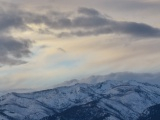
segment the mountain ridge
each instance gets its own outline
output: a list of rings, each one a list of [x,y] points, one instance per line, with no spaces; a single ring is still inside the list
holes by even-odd
[[[20,120],[43,120],[50,116],[58,117],[62,117],[66,120],[74,120],[74,118],[66,118],[62,115],[69,112],[67,111],[76,110],[80,113],[84,110],[88,111],[87,115],[88,114],[92,114],[90,112],[94,113],[89,105],[93,107],[95,111],[103,111],[104,114],[99,114],[95,115],[100,117],[98,118],[103,118],[109,120],[130,120],[130,119],[134,120],[138,119],[138,117],[143,111],[149,107],[160,103],[160,86],[147,83],[144,83],[133,80],[129,81],[125,80],[124,81],[118,80],[120,81],[113,80],[109,80],[94,84],[81,83],[77,83],[71,86],[62,86],[57,88],[46,90],[29,93],[10,93],[0,97],[0,120],[11,120],[6,117],[7,116],[13,119]],[[85,118],[89,120],[89,119],[93,120],[96,118]],[[95,105],[90,103],[95,103],[93,102],[97,101]],[[100,112],[95,112],[98,113]]]

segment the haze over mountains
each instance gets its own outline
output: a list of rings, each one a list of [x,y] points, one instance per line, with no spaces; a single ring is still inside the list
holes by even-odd
[[[105,75],[94,75],[87,78],[84,78],[80,80],[76,79],[70,80],[57,85],[54,87],[63,86],[69,86],[74,85],[78,83],[85,83],[94,84],[108,80],[127,80],[127,81],[131,80],[135,80],[141,82],[146,82],[154,84],[160,84],[159,80],[160,76],[160,73],[140,73],[124,72],[120,72],[118,73],[113,73]]]
[[[143,120],[144,114],[145,113],[147,117],[148,112],[144,112],[151,107],[153,110],[155,105],[160,104],[160,85],[153,83],[158,74],[145,74],[123,73],[119,73],[115,74],[112,74],[104,76],[92,76],[82,81],[72,80],[65,85],[64,84],[60,87],[55,88],[36,92],[26,93],[9,93],[0,97],[0,120],[132,120]],[[134,80],[128,76],[138,76]],[[152,114],[156,114],[156,112],[152,112]],[[110,79],[112,75],[113,80]],[[153,81],[151,83],[149,79]],[[157,120],[155,119],[149,119],[152,120]],[[119,75],[119,80],[117,79]],[[142,78],[147,78],[143,80]],[[74,83],[72,85],[69,83]],[[140,82],[139,78],[141,78]]]

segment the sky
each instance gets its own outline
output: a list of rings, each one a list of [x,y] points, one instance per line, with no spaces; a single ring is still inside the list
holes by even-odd
[[[91,75],[103,75],[111,73],[122,72],[151,73],[160,73],[160,17],[159,13],[160,9],[160,0],[80,0],[4,0],[0,0],[0,90],[29,88],[36,89],[55,85],[67,80],[74,79],[74,78],[81,79]]]

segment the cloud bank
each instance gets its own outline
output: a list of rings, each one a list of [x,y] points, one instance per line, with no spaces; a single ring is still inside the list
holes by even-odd
[[[55,11],[50,11],[46,14],[39,14],[28,12],[29,11],[15,10],[1,11],[0,16],[1,14],[0,25],[1,31],[8,30],[12,28],[16,29],[20,29],[24,30],[28,28],[27,24],[34,24],[38,25],[43,24],[47,26],[47,28],[54,30],[59,30],[64,31],[64,29],[68,30],[70,32],[62,32],[57,35],[58,37],[73,36],[79,36],[77,37],[86,36],[108,34],[123,34],[135,37],[139,37],[150,38],[160,37],[160,29],[147,24],[134,22],[124,21],[118,21],[110,18],[110,17],[103,14],[96,10],[97,9],[81,7],[72,15],[68,15],[68,13],[59,12]],[[45,34],[44,30],[49,33],[50,32],[46,31],[47,29],[43,29],[39,30]]]
[[[95,9],[82,7],[71,13],[70,14],[66,12],[59,12],[52,10],[50,10],[46,13],[36,13],[28,11],[23,10],[19,8],[15,8],[15,6],[11,4],[10,3],[10,7],[7,7],[3,9],[1,9],[0,14],[0,50],[1,48],[0,55],[0,64],[5,65],[14,65],[26,63],[25,61],[21,60],[21,58],[29,56],[31,52],[30,48],[32,43],[31,40],[26,40],[25,38],[21,39],[22,38],[16,38],[13,36],[11,34],[13,30],[20,31],[31,31],[35,32],[32,27],[28,26],[31,25],[45,25],[45,28],[39,29],[37,32],[40,34],[50,34],[55,36],[59,38],[64,37],[70,37],[75,36],[80,37],[104,35],[114,34],[116,35],[120,35],[120,34],[133,37],[136,38],[155,38],[160,37],[160,29],[147,24],[134,22],[124,21],[118,21],[102,13]],[[54,33],[54,31],[58,31],[56,30],[60,31],[58,33]]]
[[[113,0],[103,0],[99,1],[93,0],[77,1],[79,0],[67,0],[68,4],[64,3],[64,1],[54,0],[53,1],[47,0],[39,0],[37,5],[37,0],[30,0],[26,1],[18,0],[1,0],[0,9],[0,73],[1,71],[0,80],[0,88],[22,87],[30,86],[34,88],[35,87],[59,83],[71,79],[76,78],[80,79],[85,76],[89,76],[95,74],[107,74],[113,72],[131,71],[132,72],[155,72],[159,71],[160,61],[159,63],[160,55],[160,40],[159,42],[160,34],[159,16],[160,5],[158,1],[142,0],[143,1],[134,0],[136,1],[120,0],[119,1]],[[133,79],[135,77],[130,75]],[[14,65],[16,67],[10,67]]]

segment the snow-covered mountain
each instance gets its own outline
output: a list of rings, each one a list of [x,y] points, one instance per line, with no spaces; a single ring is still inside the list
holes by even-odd
[[[151,106],[158,104],[160,104],[160,86],[149,83],[141,82],[133,80],[107,80],[103,79],[100,83],[96,82],[93,84],[82,83],[78,83],[74,85],[68,86],[64,86],[52,89],[35,92],[29,93],[9,93],[0,97],[0,120],[137,120],[144,110],[145,110]]]
[[[138,120],[160,120],[160,104],[158,104],[153,106],[152,106],[148,108],[145,110],[144,111],[140,116]]]
[[[8,90],[0,90],[0,96],[2,96],[9,93],[13,92],[20,93],[29,93],[35,91],[34,89],[12,89]]]

